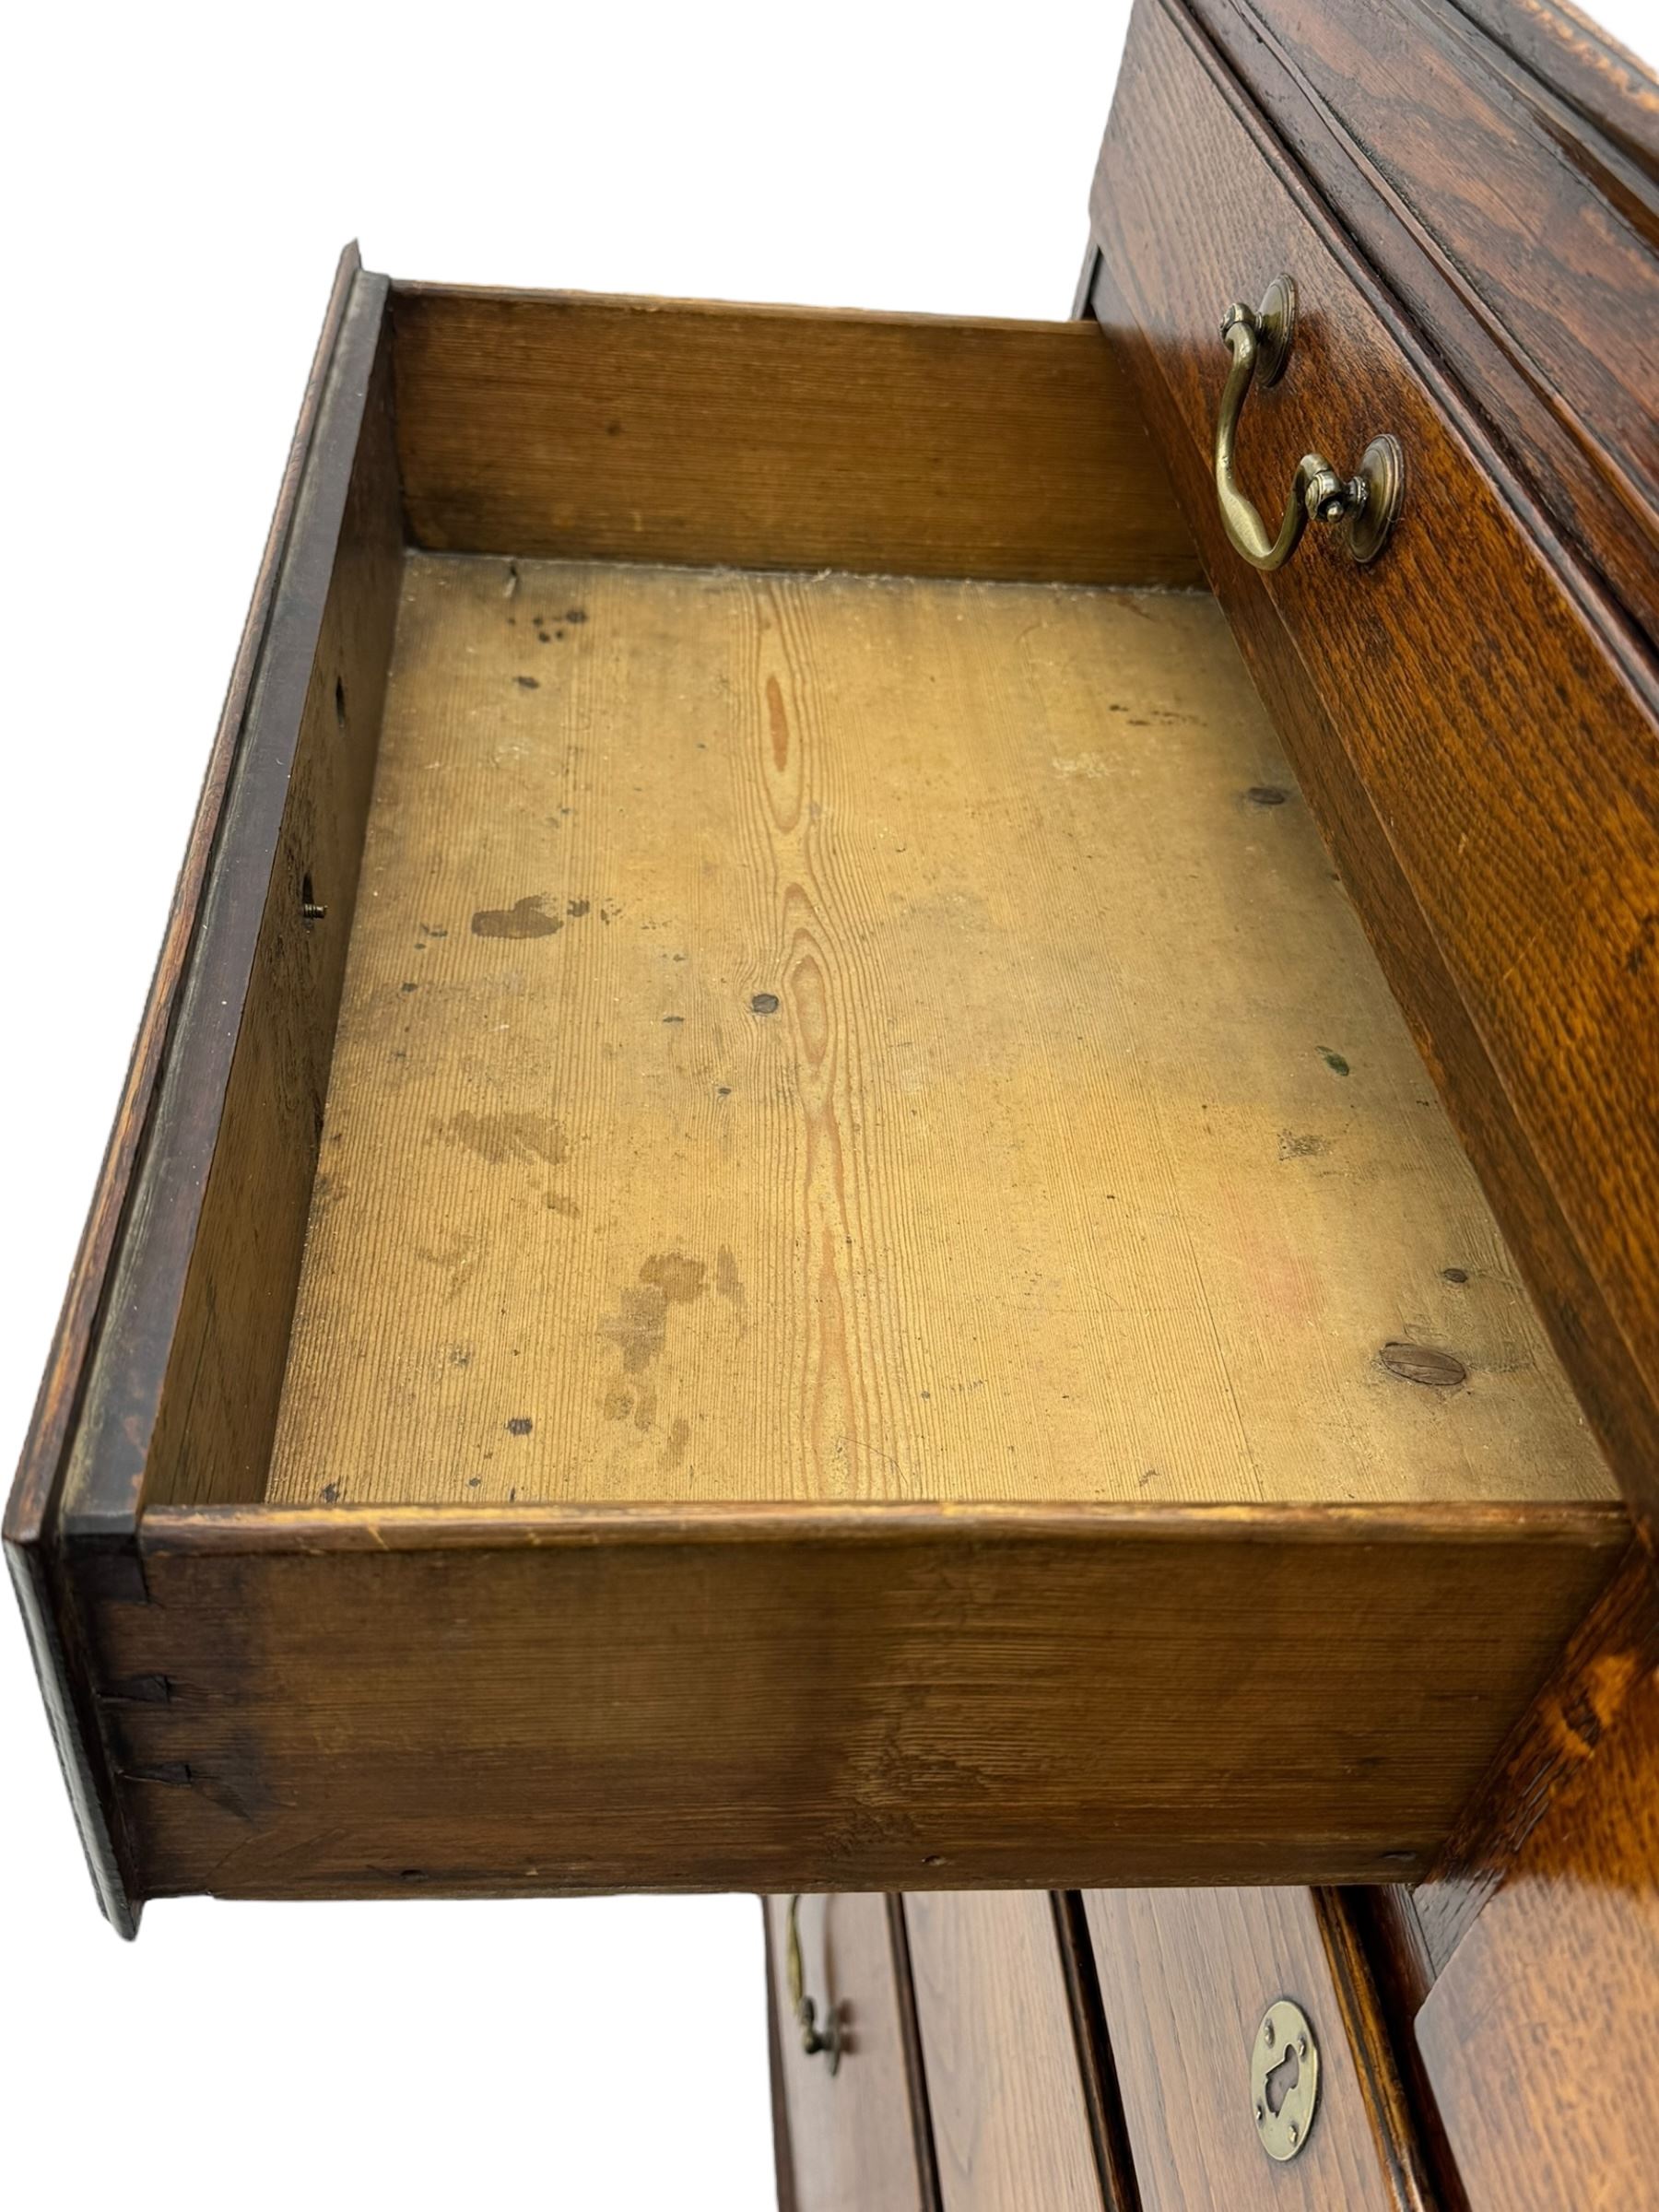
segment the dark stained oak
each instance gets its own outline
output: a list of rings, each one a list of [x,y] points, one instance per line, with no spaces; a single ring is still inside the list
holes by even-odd
[[[1060,1949],[1053,1900],[1042,1891],[912,1893],[904,1903],[943,2212],[1018,2212],[1038,2204],[1047,2212],[1121,2212],[1104,2194],[1084,2087],[1077,2029]]]
[[[1014,323],[401,285],[393,293],[399,448],[409,524],[416,544],[437,550],[1059,582],[1195,585],[1201,571],[1160,464],[1111,352],[1070,324]]]
[[[1659,86],[1651,68],[1570,0],[1453,0],[1457,11],[1541,84],[1550,88],[1578,116],[1606,135],[1649,180],[1659,180]]]
[[[1547,1817],[1557,1796],[1597,1753],[1627,1703],[1659,1662],[1659,1612],[1652,1599],[1650,1562],[1640,1547],[1635,1549],[1573,1634],[1546,1688],[1521,1720],[1483,1786],[1465,1808],[1429,1878],[1411,1893],[1411,1924],[1430,1963],[1423,1989],[1444,1966],[1488,1901],[1524,1854],[1533,1832]]]
[[[779,2157],[794,2194],[787,2212],[935,2212],[928,2147],[917,2125],[923,2090],[915,2071],[910,1994],[895,1944],[895,1901],[878,1893],[803,1896],[799,1914],[805,1983],[821,2026],[834,2010],[846,2038],[840,2065],[832,2076],[825,2054],[806,2054],[791,2006],[787,1973],[787,1897],[766,1899],[771,2004],[776,2025],[774,2086],[785,2113]]]
[[[1105,265],[1093,300],[1103,327],[1121,346],[1218,589],[1372,936],[1604,1446],[1639,1510],[1659,1506],[1659,1239],[1653,1231],[1659,1181],[1659,1053],[1653,935],[1659,912],[1659,738],[1645,679],[1592,607],[1425,345],[1359,263],[1198,30],[1171,6],[1140,0],[1096,185],[1093,218]],[[1221,536],[1208,469],[1225,357],[1216,324],[1228,300],[1255,300],[1281,267],[1296,276],[1303,310],[1291,367],[1278,387],[1249,399],[1240,438],[1245,484],[1275,512],[1299,456],[1314,441],[1347,465],[1384,427],[1404,441],[1409,486],[1405,515],[1382,559],[1360,571],[1331,544],[1311,543],[1264,582]]]
[[[1583,1735],[1545,1814],[1525,1832],[1498,1888],[1445,1964],[1416,2018],[1417,2042],[1471,2212],[1651,2212],[1659,2203],[1659,2106],[1654,2069],[1659,2044],[1659,1627],[1650,1597],[1648,1614],[1624,1659],[1622,1694],[1605,1727],[1594,1716],[1594,1682],[1576,1715]],[[1606,1653],[1600,1694],[1614,1690],[1617,1653]]]

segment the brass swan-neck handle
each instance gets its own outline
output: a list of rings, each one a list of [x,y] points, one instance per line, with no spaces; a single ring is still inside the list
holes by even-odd
[[[1363,564],[1377,558],[1398,514],[1404,489],[1404,458],[1398,441],[1388,434],[1374,439],[1366,448],[1355,476],[1346,479],[1318,453],[1306,453],[1297,465],[1277,535],[1270,536],[1260,513],[1237,483],[1235,459],[1240,417],[1253,383],[1267,386],[1277,381],[1288,358],[1295,332],[1296,293],[1291,277],[1276,277],[1256,311],[1236,301],[1228,308],[1220,330],[1232,359],[1221,397],[1215,441],[1215,476],[1219,511],[1230,544],[1245,559],[1265,571],[1279,569],[1296,549],[1309,518],[1341,529],[1351,558]]]
[[[838,2072],[843,2050],[843,2036],[839,2008],[832,2001],[828,2006],[825,2027],[818,2029],[814,2000],[806,1993],[803,1957],[799,1928],[800,1895],[791,1896],[787,1911],[786,1952],[790,2002],[800,2031],[801,2048],[807,2056],[825,2054],[831,2077]]]

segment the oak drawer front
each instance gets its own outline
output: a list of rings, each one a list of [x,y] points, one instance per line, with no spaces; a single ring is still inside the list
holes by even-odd
[[[1079,2041],[1063,1962],[1055,1901],[1046,1891],[910,1893],[904,1906],[942,2212],[1017,2212],[1039,2205],[1047,2212],[1118,2212],[1106,2197]]]
[[[802,1896],[795,1907],[803,1984],[820,2032],[833,2026],[840,2050],[805,2051],[789,1975],[791,1899],[775,1896],[765,1900],[771,1995],[777,2035],[774,2093],[781,2092],[782,2133],[780,2159],[793,2180],[793,2212],[934,2212],[907,1989],[903,1979],[896,1900],[876,1893]]]
[[[1423,1871],[1627,1540],[1612,1487],[1214,603],[1194,590],[1192,546],[1114,351],[1096,329],[402,288],[347,267],[264,608],[215,769],[129,1097],[6,1526],[113,1912],[157,1895],[534,1894],[598,1888],[810,1889],[1402,1877]],[[1296,1622],[1307,1724],[1286,1738],[1267,1620]]]
[[[1659,1290],[1652,1196],[1658,1184],[1653,918],[1659,910],[1659,740],[1653,667],[1618,625],[1598,576],[1559,548],[1436,369],[1432,344],[1407,326],[1337,237],[1312,183],[1289,162],[1178,0],[1140,0],[1091,202],[1104,268],[1093,297],[1103,325],[1124,343],[1210,571],[1382,953],[1597,1429],[1633,1497],[1652,1502],[1659,1453]],[[1238,425],[1239,474],[1271,533],[1300,456],[1315,447],[1346,474],[1379,432],[1400,440],[1406,474],[1404,510],[1380,558],[1360,568],[1313,524],[1284,567],[1260,576],[1227,541],[1210,472],[1228,357],[1218,324],[1231,300],[1254,309],[1281,271],[1294,278],[1300,307],[1287,369],[1273,388],[1250,390]]]
[[[1103,2012],[1143,2212],[1253,2212],[1295,2206],[1312,2212],[1426,2212],[1426,2198],[1402,2098],[1357,1945],[1350,1944],[1336,1903],[1305,1889],[1088,1891],[1084,1900]],[[1310,2122],[1297,2099],[1309,2054],[1288,2050],[1296,2030],[1283,2000],[1298,2007],[1311,2037],[1318,2082]],[[1274,2124],[1268,2149],[1255,2114],[1264,2102]],[[1277,2040],[1268,2044],[1262,2024],[1273,2011]]]

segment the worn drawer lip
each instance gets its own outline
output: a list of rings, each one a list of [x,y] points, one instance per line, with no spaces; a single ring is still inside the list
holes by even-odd
[[[81,1647],[83,1632],[63,1560],[63,1494],[68,1461],[81,1430],[86,1390],[102,1343],[112,1287],[132,1238],[151,1137],[177,1041],[174,1033],[198,948],[234,781],[253,737],[255,691],[274,625],[288,557],[304,527],[302,493],[342,334],[364,273],[355,241],[341,253],[178,877],[152,979],[4,1513],[3,1540],[94,1888],[104,1914],[124,1937],[135,1935],[142,1901],[130,1878],[131,1853]],[[132,1535],[132,1508],[105,1519],[101,1533],[116,1543]]]
[[[108,1326],[108,1298],[135,1231],[133,1215],[164,1088],[176,1075],[174,1027],[184,1006],[194,961],[200,947],[237,771],[257,735],[253,709],[288,560],[301,524],[301,495],[347,316],[362,282],[383,287],[384,280],[366,276],[355,241],[341,254],[179,877],[123,1091],[6,1512],[5,1541],[13,1546],[39,1544],[54,1510],[84,1412],[84,1394]],[[112,1535],[131,1526],[135,1499],[124,1508],[95,1498],[89,1527]]]
[[[806,1507],[791,1503],[681,1503],[336,1506],[263,1505],[152,1506],[139,1519],[139,1551],[146,1556],[341,1551],[488,1550],[662,1545],[808,1544],[900,1545],[919,1541],[947,1545],[1154,1542],[1179,1545],[1217,1539],[1282,1546],[1443,1545],[1449,1540],[1500,1548],[1560,1544],[1622,1552],[1630,1540],[1628,1514],[1617,1500],[1510,1505],[1099,1503],[892,1503],[857,1500]]]
[[[719,320],[737,312],[747,320],[850,324],[945,333],[965,330],[1055,334],[1072,329],[1072,317],[1019,317],[955,314],[947,312],[870,309],[811,303],[722,298],[718,296],[626,293],[559,287],[512,287],[391,277],[389,298],[394,317],[399,303],[437,300],[469,300],[510,309],[522,303],[533,310],[548,305],[600,306],[646,316],[688,315]]]

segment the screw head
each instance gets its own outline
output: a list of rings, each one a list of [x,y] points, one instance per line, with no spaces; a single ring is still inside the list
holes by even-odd
[[[1300,2131],[1295,2122],[1289,2122],[1288,2125],[1288,2139],[1293,2147],[1300,2139]]]
[[[1255,2121],[1258,2126],[1264,2124],[1265,2115],[1263,2105],[1258,2101],[1253,2108]]]
[[[1273,2047],[1276,2038],[1276,2033],[1273,2022],[1270,2018],[1263,2022],[1262,2034],[1264,2041],[1269,2048]]]
[[[1296,2048],[1300,2058],[1305,2059],[1308,2052],[1308,2042],[1305,2035],[1298,2035]]]

